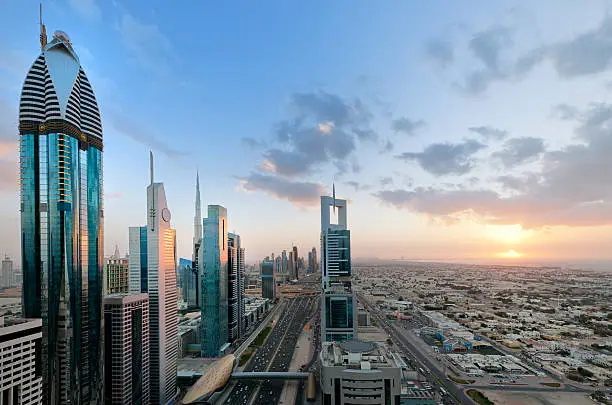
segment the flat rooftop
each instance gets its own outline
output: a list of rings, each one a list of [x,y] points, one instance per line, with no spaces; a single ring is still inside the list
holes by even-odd
[[[377,342],[369,342],[357,340],[353,340],[340,343],[332,342],[324,342],[322,347],[321,358],[323,365],[329,367],[342,367],[366,370],[383,368],[388,367],[400,367],[391,352],[389,352],[385,346]]]

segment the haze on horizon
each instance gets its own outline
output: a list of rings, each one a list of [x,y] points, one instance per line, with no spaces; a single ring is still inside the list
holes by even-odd
[[[241,235],[249,264],[297,244],[301,254],[319,244],[319,195],[329,194],[335,181],[337,197],[349,199],[348,212],[354,258],[519,262],[584,262],[612,260],[612,45],[611,0],[557,1],[381,2],[375,7],[365,1],[251,4],[247,2],[199,3],[180,8],[163,1],[56,0],[43,2],[46,29],[67,31],[98,97],[104,133],[105,252],[127,251],[128,227],[145,224],[149,149],[154,150],[156,180],[164,183],[177,237],[178,257],[191,257],[196,169],[200,175],[202,204],[222,204],[228,209],[229,229]],[[0,21],[7,34],[0,46],[0,251],[19,260],[19,226],[17,106],[26,71],[39,54],[37,0],[4,3]]]

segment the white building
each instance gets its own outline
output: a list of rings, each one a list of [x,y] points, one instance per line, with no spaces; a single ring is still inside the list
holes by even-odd
[[[42,338],[42,319],[13,319],[5,322],[4,317],[0,315],[0,370],[3,370],[0,374],[0,404],[18,404],[23,405],[42,404],[42,364],[36,364],[36,352]]]
[[[151,183],[147,188],[147,227],[129,227],[130,277],[130,291],[135,293],[146,292],[149,296],[150,344],[150,405],[166,404],[173,400],[177,392],[176,384],[178,349],[178,320],[176,266],[176,231],[170,227],[171,214],[167,204],[163,183],[155,183],[153,179],[153,156],[151,152]]]
[[[396,361],[397,356],[394,356],[378,343],[355,341],[335,342],[324,342],[320,353],[321,367],[321,376],[320,380],[324,404],[368,404],[375,405],[394,404],[399,403],[401,391],[401,367]]]
[[[149,322],[149,302],[147,293],[118,293],[105,296],[104,301],[105,333],[105,368],[110,368],[111,373],[105,373],[105,397],[104,404],[112,405],[147,404],[150,398],[150,381]]]

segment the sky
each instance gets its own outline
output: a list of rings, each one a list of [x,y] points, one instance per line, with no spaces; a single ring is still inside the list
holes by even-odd
[[[612,21],[609,12],[612,2],[599,0],[481,1],[370,1],[366,0],[312,1],[217,1],[183,2],[120,0],[49,0],[42,2],[48,35],[57,29],[67,32],[95,91],[102,116],[104,135],[105,253],[128,250],[128,227],[145,224],[149,150],[154,151],[156,181],[163,181],[177,234],[177,255],[191,258],[196,170],[200,174],[202,205],[219,204],[228,208],[228,229],[241,235],[249,263],[297,244],[303,253],[320,243],[319,195],[330,195],[334,182],[337,198],[347,198],[353,258],[448,260],[612,260]],[[4,31],[0,55],[0,252],[19,258],[18,166],[18,101],[25,74],[39,54],[38,1],[0,0],[0,22]]]

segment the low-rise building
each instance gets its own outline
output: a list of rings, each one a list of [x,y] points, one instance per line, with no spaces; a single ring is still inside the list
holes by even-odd
[[[321,367],[321,385],[324,404],[382,404],[395,404],[399,403],[401,391],[401,367],[397,364],[396,359],[382,344],[353,340],[342,342],[324,342],[320,353]]]

